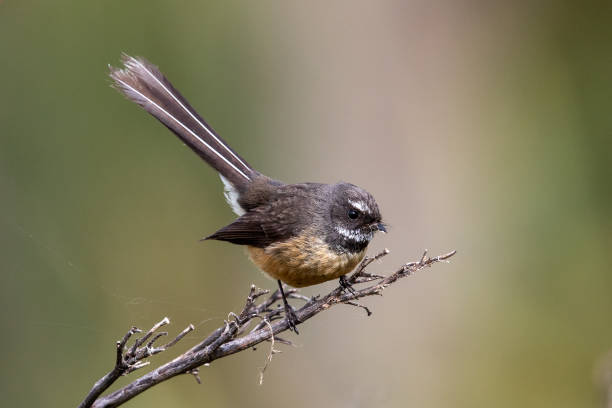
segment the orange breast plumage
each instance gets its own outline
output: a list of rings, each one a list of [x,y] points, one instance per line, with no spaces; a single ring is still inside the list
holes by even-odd
[[[310,233],[301,235],[279,243],[275,243],[265,248],[261,248],[249,246],[248,249],[250,257],[255,264],[274,279],[278,279],[294,287],[305,287],[338,278],[354,269],[363,258],[366,250],[356,253],[338,253],[332,250],[322,239],[309,237]]]

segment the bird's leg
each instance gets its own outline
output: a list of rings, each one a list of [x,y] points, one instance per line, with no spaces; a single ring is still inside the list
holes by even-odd
[[[300,334],[299,333],[296,326],[299,322],[294,310],[289,304],[286,297],[281,280],[277,280],[281,295],[283,300],[285,312],[286,317],[288,321],[290,330],[293,330],[296,334]]]
[[[346,277],[346,275],[342,275],[339,279],[339,284],[343,291],[347,291],[351,293],[353,295],[357,295],[357,293],[353,286],[349,283]]]

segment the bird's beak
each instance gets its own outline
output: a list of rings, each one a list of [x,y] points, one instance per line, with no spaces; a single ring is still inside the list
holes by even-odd
[[[377,224],[376,225],[377,230],[382,232],[385,233],[387,232],[385,225],[381,222]]]

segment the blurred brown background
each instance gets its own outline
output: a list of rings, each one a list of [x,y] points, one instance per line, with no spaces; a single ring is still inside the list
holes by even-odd
[[[393,286],[383,297],[365,301],[375,312],[369,319],[359,309],[339,306],[302,325],[297,348],[283,347],[266,372],[263,386],[258,385],[259,368],[265,363],[267,345],[214,363],[201,371],[202,386],[187,375],[156,387],[129,403],[131,407],[196,406],[389,407],[598,407],[602,396],[596,385],[596,363],[612,346],[612,106],[612,11],[610,3],[532,2],[498,5],[485,2],[318,1],[88,1],[6,0],[0,3],[0,192],[0,309],[1,339],[0,392],[5,406],[76,406],[94,382],[113,366],[113,344],[133,323],[143,328],[168,315],[173,333],[194,322],[199,330],[169,354],[152,359],[156,363],[170,358],[222,323],[229,311],[239,311],[251,283],[272,289],[276,285],[254,269],[240,247],[198,240],[234,218],[223,199],[219,177],[153,119],[109,87],[106,64],[118,64],[120,52],[144,56],[159,66],[202,114],[256,169],[287,182],[350,180],[375,194],[391,232],[376,238],[371,253],[388,246],[393,253],[374,269],[383,273],[418,257],[425,247],[435,254],[457,248],[458,254],[449,265],[439,265]],[[306,295],[324,293],[330,284],[303,290]]]

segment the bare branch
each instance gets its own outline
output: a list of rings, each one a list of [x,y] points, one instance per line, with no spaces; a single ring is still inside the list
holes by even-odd
[[[132,328],[117,345],[117,362],[115,368],[97,383],[80,407],[116,407],[154,386],[162,382],[181,374],[193,375],[197,382],[201,382],[198,368],[220,358],[251,348],[264,341],[271,341],[271,347],[264,366],[260,373],[260,383],[263,379],[263,373],[270,363],[273,355],[279,351],[274,348],[275,343],[292,344],[289,340],[279,339],[278,334],[288,330],[290,325],[283,313],[283,309],[273,306],[282,299],[279,290],[272,292],[256,288],[253,284],[250,289],[243,308],[239,314],[230,313],[228,320],[199,343],[186,352],[169,362],[142,376],[126,386],[103,397],[99,395],[120,376],[126,374],[148,363],[143,360],[149,356],[165,350],[175,344],[194,328],[192,324],[170,342],[158,348],[153,347],[153,343],[165,334],[156,330],[168,323],[165,318],[157,324],[141,338],[137,339],[129,351],[124,353],[125,346],[133,334],[140,332],[137,328]],[[356,302],[358,299],[374,295],[382,295],[383,290],[400,279],[411,275],[424,268],[449,259],[457,252],[455,251],[429,259],[426,250],[419,261],[407,263],[388,276],[370,274],[365,271],[371,263],[387,255],[390,252],[386,249],[375,256],[365,258],[353,274],[344,280],[343,284],[326,295],[308,298],[291,289],[286,292],[289,298],[305,301],[304,305],[295,312],[300,324],[337,304],[342,303],[364,309],[369,316],[372,312],[367,307]],[[365,285],[359,289],[352,285]]]
[[[165,345],[157,348],[152,347],[156,340],[169,333],[165,332],[154,333],[161,327],[170,323],[169,319],[166,317],[157,323],[142,337],[135,340],[133,346],[126,351],[126,346],[132,335],[143,332],[136,327],[132,327],[116,345],[116,356],[115,367],[95,384],[86,397],[79,406],[79,408],[91,407],[98,397],[121,376],[132,372],[149,364],[149,362],[143,360],[154,354],[160,353],[175,344],[189,332],[194,330],[194,326],[190,325],[185,329],[174,339]],[[152,336],[153,336],[151,340],[147,343],[145,347],[139,347]]]

